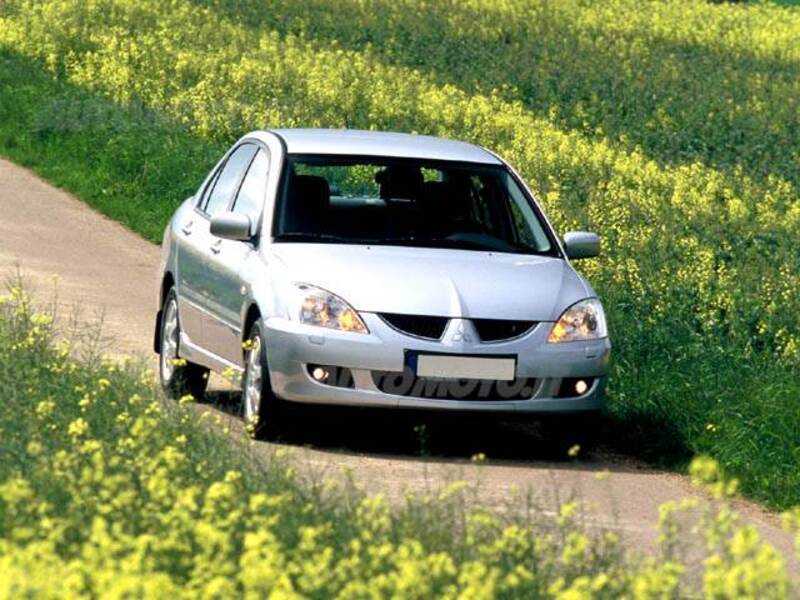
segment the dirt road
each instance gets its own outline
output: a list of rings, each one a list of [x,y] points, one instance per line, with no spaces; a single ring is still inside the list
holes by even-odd
[[[518,490],[530,489],[544,505],[552,506],[555,498],[579,497],[591,508],[590,525],[614,527],[634,547],[645,550],[654,548],[659,504],[696,494],[684,476],[652,470],[631,459],[593,458],[571,462],[537,460],[536,444],[525,434],[507,426],[455,419],[414,431],[403,415],[364,413],[338,415],[327,410],[291,447],[299,470],[335,476],[346,470],[370,492],[384,492],[394,498],[404,491],[438,490],[443,483],[462,479],[474,485],[478,502],[501,506]],[[87,320],[104,313],[104,331],[115,340],[114,352],[150,355],[159,249],[117,223],[102,216],[68,194],[49,185],[26,170],[0,158],[0,273],[12,275],[17,265],[40,296],[52,292],[52,276],[57,275],[59,302],[66,307],[81,305]],[[788,556],[793,556],[791,539],[781,531],[778,517],[753,504],[739,500],[737,510]],[[476,465],[468,460],[474,450],[483,450],[489,458],[488,464]],[[420,450],[433,456],[420,459]],[[229,418],[218,406],[217,411]]]

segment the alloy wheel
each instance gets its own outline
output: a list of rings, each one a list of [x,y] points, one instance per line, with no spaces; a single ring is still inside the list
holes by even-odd
[[[261,338],[257,333],[250,338],[251,345],[248,351],[246,361],[245,387],[244,402],[244,416],[245,420],[248,425],[256,425],[259,420],[261,406],[263,377],[263,370],[261,358]]]
[[[178,357],[178,338],[179,332],[177,303],[173,297],[166,306],[161,338],[161,375],[163,384],[168,384],[174,376],[176,367],[175,362]]]

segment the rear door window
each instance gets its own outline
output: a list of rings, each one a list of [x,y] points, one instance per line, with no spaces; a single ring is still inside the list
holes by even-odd
[[[233,211],[248,216],[254,228],[263,210],[265,199],[267,180],[269,169],[269,158],[265,150],[259,149],[251,163],[240,188],[233,206]]]
[[[231,203],[234,194],[244,173],[258,149],[254,144],[243,144],[234,150],[222,168],[202,209],[210,216],[228,209]]]
[[[213,173],[206,184],[202,189],[202,195],[200,200],[197,204],[197,207],[203,210],[206,205],[209,196],[212,191],[222,169],[222,167],[218,167]]]

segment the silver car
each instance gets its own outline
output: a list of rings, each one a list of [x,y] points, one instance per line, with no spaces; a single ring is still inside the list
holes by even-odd
[[[600,244],[597,234],[568,232],[560,242],[532,194],[511,167],[491,151],[465,143],[418,135],[341,130],[290,129],[252,132],[240,139],[212,170],[197,191],[179,207],[164,233],[155,348],[160,355],[160,382],[171,396],[204,393],[209,369],[241,376],[243,414],[259,435],[275,434],[290,402],[442,410],[541,413],[592,411],[600,408],[609,362],[610,345],[603,308],[593,289],[573,268],[569,261],[598,255]]]

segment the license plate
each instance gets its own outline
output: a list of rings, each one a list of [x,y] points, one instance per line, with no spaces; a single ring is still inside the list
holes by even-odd
[[[509,357],[501,358],[476,357],[449,355],[419,354],[417,358],[416,373],[419,377],[495,380],[510,381],[515,379],[515,359]]]

